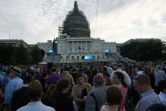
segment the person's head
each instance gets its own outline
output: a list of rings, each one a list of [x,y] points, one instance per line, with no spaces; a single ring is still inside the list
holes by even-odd
[[[113,73],[114,75],[113,76],[113,80],[114,84],[121,84],[125,87],[128,87],[127,83],[124,81],[124,74],[121,72],[117,71]]]
[[[9,75],[10,78],[14,78],[16,76],[21,76],[21,72],[22,72],[21,68],[20,68],[16,66],[15,66],[11,68]]]
[[[151,74],[154,74],[156,70],[155,67],[151,67]]]
[[[29,72],[29,76],[30,74],[33,78],[35,73],[33,70],[32,70]]]
[[[55,84],[51,84],[48,88],[46,94],[47,97],[51,97],[50,96],[52,92],[56,86]]]
[[[70,88],[70,85],[68,80],[66,79],[62,79],[58,80],[58,81],[56,85],[56,90],[60,93],[67,94]]]
[[[84,83],[84,79],[82,75],[79,75],[77,78],[77,83],[79,84],[83,84]]]
[[[55,73],[56,72],[56,68],[54,67],[52,67],[51,70],[52,73]]]
[[[31,101],[34,102],[39,101],[41,97],[42,93],[42,87],[39,81],[37,80],[35,80],[31,82],[28,87],[28,95]]]
[[[146,91],[151,89],[150,82],[150,80],[148,76],[144,74],[139,74],[141,75],[138,75],[134,78],[133,83],[134,86],[136,91],[139,93],[142,93]]]
[[[47,72],[43,72],[42,77],[45,78],[48,76]]]
[[[142,67],[140,65],[138,68],[138,71],[142,71]]]
[[[90,71],[90,67],[88,65],[86,68],[86,71]]]
[[[157,66],[157,70],[162,70],[162,68],[159,64],[159,66]]]
[[[36,68],[35,72],[39,72],[38,73],[40,72],[40,68]]]
[[[113,105],[117,105],[121,104],[121,102],[123,99],[122,92],[121,91],[117,86],[113,85],[109,87],[108,88],[106,92],[106,101],[109,106]]]
[[[94,76],[93,79],[93,84],[95,87],[103,84],[104,83],[104,79],[102,75],[100,74],[98,74]]]
[[[103,67],[103,72],[107,72],[107,67]]]
[[[137,69],[135,67],[133,70],[132,68],[132,73],[133,75],[137,75]]]
[[[28,75],[23,78],[23,83],[26,84],[30,84],[30,83],[33,79],[34,78],[30,75]]]
[[[63,71],[62,74],[63,78],[64,77],[68,74],[70,73],[67,71]]]
[[[143,69],[143,73],[148,76],[149,76],[151,69],[148,67],[144,67]]]
[[[88,78],[87,74],[83,74],[81,75],[83,78],[85,83],[88,83]]]
[[[166,95],[166,80],[161,80],[158,85],[161,92],[165,93]]]
[[[117,68],[120,69],[124,70],[124,67],[122,63],[121,63],[117,65]]]
[[[57,73],[60,72],[60,66],[58,66],[57,65],[56,70]]]
[[[55,105],[58,99],[60,93],[61,94],[68,94],[70,87],[69,81],[66,79],[63,78],[59,80],[58,81],[55,88],[53,90],[50,97],[53,104]]]
[[[6,72],[6,68],[2,68],[2,72]]]
[[[157,104],[153,104],[146,109],[146,111],[166,111],[166,106],[165,105],[160,103],[155,103]]]

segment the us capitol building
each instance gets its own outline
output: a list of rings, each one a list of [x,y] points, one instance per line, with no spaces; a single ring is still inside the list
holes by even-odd
[[[104,42],[106,41],[99,39],[101,38],[92,38],[91,36],[90,25],[86,17],[83,12],[79,10],[77,3],[77,1],[75,1],[73,10],[68,12],[68,13],[62,25],[62,27],[59,27],[58,32],[59,30],[59,36],[54,39],[53,42],[53,49],[56,55],[52,55],[50,54],[46,57],[44,61],[47,62],[51,62],[51,58],[53,62],[57,60],[55,59],[61,58],[61,62],[63,63],[74,62],[79,62],[90,61],[85,59],[87,58],[85,57],[92,56],[91,60],[96,61],[109,61],[109,60],[113,61],[124,60],[124,58],[117,53],[117,49],[116,42]],[[40,48],[44,47],[46,43],[38,43],[38,45]],[[51,41],[48,41],[47,44],[52,44]],[[62,57],[58,57],[58,55],[60,56]]]
[[[43,61],[47,63],[49,62],[58,63],[80,62],[93,61],[128,61],[128,59],[127,58],[123,58],[119,53],[120,49],[120,45],[115,42],[104,42],[106,41],[99,39],[101,38],[92,38],[91,36],[90,25],[86,17],[83,12],[79,10],[77,3],[77,1],[74,2],[74,7],[72,11],[69,11],[64,21],[63,22],[62,27],[59,27],[58,31],[59,33],[57,38],[52,41],[53,40],[48,40],[47,42],[43,42],[37,43],[37,46],[45,51],[45,56]],[[29,45],[25,42],[22,40],[9,40],[0,40],[0,43],[13,44],[17,46],[21,41],[23,41],[28,48],[33,47],[33,45]]]

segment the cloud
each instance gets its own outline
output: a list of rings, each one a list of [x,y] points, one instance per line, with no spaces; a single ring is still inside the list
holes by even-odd
[[[137,38],[144,37],[142,38],[153,37],[158,37],[165,41],[166,33],[164,29],[166,28],[166,6],[165,8],[166,0],[157,0],[159,1],[153,0],[98,0],[98,8],[97,5],[97,0],[78,0],[78,5],[80,10],[84,12],[90,24],[91,30],[91,36],[95,38],[99,38],[104,39],[111,42],[111,41],[122,42],[126,41],[132,38]],[[68,12],[73,9],[73,5],[75,0],[13,0],[0,0],[0,36],[3,40],[9,38],[9,30],[10,32],[10,38],[15,39],[22,39],[29,43],[44,42],[48,40],[53,40],[53,38],[58,36],[58,26],[62,24]],[[97,15],[95,14],[97,9]]]

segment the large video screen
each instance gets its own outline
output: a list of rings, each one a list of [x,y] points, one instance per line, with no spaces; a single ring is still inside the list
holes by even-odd
[[[49,50],[49,53],[54,53],[54,50]]]
[[[85,58],[85,60],[92,60],[92,55],[86,55]]]
[[[105,52],[110,53],[111,52],[110,48],[107,48],[105,51]]]

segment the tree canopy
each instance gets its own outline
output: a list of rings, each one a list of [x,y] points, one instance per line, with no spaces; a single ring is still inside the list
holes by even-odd
[[[141,61],[150,61],[165,60],[166,58],[165,59],[166,51],[166,47],[164,43],[159,39],[151,39],[149,40],[148,40],[144,42],[132,42],[129,44],[122,46],[120,50],[123,57],[127,57],[134,60]]]
[[[36,45],[31,49],[25,48],[23,44],[24,43],[20,43],[18,47],[16,47],[10,44],[0,44],[0,62],[4,64],[14,64],[12,65],[18,64],[22,65],[27,64],[36,64],[43,60],[44,54],[45,52]]]

